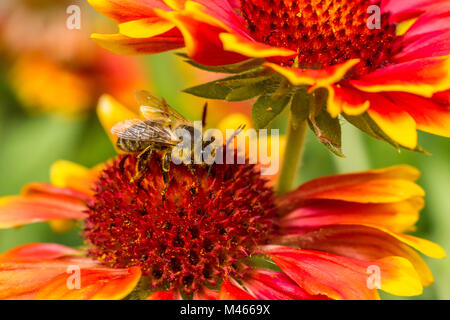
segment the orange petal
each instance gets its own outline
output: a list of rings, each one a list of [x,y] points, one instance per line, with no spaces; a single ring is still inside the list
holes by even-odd
[[[366,261],[334,255],[323,252],[306,250],[275,246],[266,246],[265,250],[278,266],[295,282],[311,294],[322,294],[334,299],[380,299],[377,290],[368,286],[368,280],[371,274],[370,267],[378,269],[381,289],[392,294],[407,296],[418,295],[422,293],[422,285],[414,268],[408,260],[398,257],[389,257],[377,260]]]
[[[276,201],[279,208],[283,213],[287,213],[298,207],[303,202],[308,199],[318,199],[341,200],[362,203],[386,203],[402,201],[414,197],[424,197],[424,191],[417,185],[411,182],[419,178],[420,174],[419,170],[407,165],[400,165],[387,168],[348,174],[333,175],[312,180],[304,184],[294,191],[278,197]]]
[[[170,9],[163,1],[155,0],[88,0],[92,7],[104,15],[118,22],[123,22],[140,19],[153,16],[155,15],[154,10],[156,8],[170,10]]]
[[[402,242],[394,237],[378,229],[357,225],[337,225],[333,226],[325,226],[317,230],[296,237],[295,245],[305,249],[323,251],[342,256],[365,260],[373,260],[391,256],[399,256],[404,258],[411,262],[415,268],[421,279],[423,286],[427,286],[433,283],[434,279],[430,270],[421,256]]]
[[[131,38],[121,34],[92,34],[91,37],[98,45],[105,49],[121,55],[133,55],[154,54],[184,47],[184,42],[178,31],[175,28],[165,33],[147,38]]]
[[[181,297],[178,290],[176,289],[172,289],[170,290],[162,291],[158,291],[152,294],[148,297],[147,296],[146,300],[181,300]]]
[[[364,113],[370,107],[370,102],[361,95],[360,96],[359,91],[351,88],[343,87],[339,85],[331,85],[327,87],[329,93],[327,103],[327,109],[329,113],[332,117],[337,117],[342,111],[349,115],[355,116]]]
[[[68,285],[69,278],[72,274],[61,274],[54,278],[39,290],[35,298],[39,300],[119,300],[125,298],[135,287],[141,276],[141,271],[137,266],[129,269],[110,269],[106,268],[90,269],[80,269],[80,289],[71,289]]]
[[[446,252],[442,247],[435,243],[431,241],[413,236],[400,233],[394,232],[386,228],[381,227],[377,225],[369,224],[364,224],[365,226],[375,228],[380,230],[394,237],[400,241],[412,247],[422,253],[432,258],[442,259],[446,257]]]
[[[198,20],[198,11],[190,11],[168,12],[160,10],[157,13],[162,17],[172,22],[183,35],[187,52],[190,58],[204,65],[220,65],[231,64],[246,60],[248,58],[240,54],[224,50],[222,42],[219,36],[223,32],[227,31],[227,27],[215,19],[206,15],[202,15],[208,22],[204,20]]]
[[[50,180],[53,185],[60,188],[64,188],[76,190],[85,194],[90,195],[93,193],[93,182],[97,180],[98,175],[104,168],[104,164],[98,166],[91,170],[87,168],[72,162],[68,161],[57,161],[51,166],[50,173]]]
[[[239,35],[230,33],[220,33],[220,39],[223,44],[223,48],[228,51],[234,52],[248,57],[258,58],[277,57],[295,57],[297,54],[297,52],[288,49],[275,47],[267,45],[264,43],[253,41],[249,39]]]
[[[381,92],[394,91],[407,92],[427,97],[431,97],[436,93],[450,89],[450,56],[444,56],[442,57],[435,57],[415,60],[387,67],[374,72],[365,76],[358,80],[351,80],[350,84],[362,91],[371,92]]]
[[[126,22],[119,25],[119,33],[128,37],[133,38],[150,38],[164,33],[174,28],[174,24],[157,16],[153,17]]]
[[[305,203],[297,209],[286,215],[279,221],[284,234],[297,233],[330,225],[343,224],[373,224],[388,228],[397,232],[411,231],[417,221],[419,216],[419,211],[424,207],[424,200],[421,198],[413,198],[403,201],[391,203],[360,203],[330,200],[321,200],[309,201]]]
[[[227,279],[222,283],[219,295],[219,300],[255,300],[255,298],[246,291],[235,281],[231,279]]]
[[[398,93],[386,93],[385,95],[399,107],[405,110],[415,121],[419,130],[446,137],[450,137],[450,104],[445,102],[442,103],[436,99],[428,99],[416,95],[405,93]]]
[[[307,85],[313,86],[313,89],[320,87],[326,87],[338,82],[344,77],[349,70],[359,63],[359,59],[353,59],[341,64],[336,65],[326,69],[322,69],[318,70],[314,69],[304,69],[289,67],[285,67],[272,63],[265,63],[264,65],[287,78],[294,86]]]
[[[86,206],[84,200],[87,195],[79,193],[73,190],[59,188],[46,184],[39,184],[35,183],[27,186],[24,190],[22,195],[18,196],[13,196],[0,198],[0,228],[9,228],[32,223],[47,221],[58,219],[81,219],[85,218]]]
[[[76,257],[81,252],[66,247],[54,244],[28,244],[11,250],[1,255],[0,256],[0,299],[30,299],[34,298],[38,290],[44,286],[55,277],[62,274],[69,276],[67,272],[69,266],[77,265],[81,268],[93,268],[98,264],[94,261],[86,258]]]
[[[416,129],[416,123],[409,113],[407,112],[398,105],[394,103],[380,94],[370,95],[370,106],[368,113],[370,116],[383,131],[387,135],[392,139],[401,145],[411,149],[415,149],[417,145],[417,141],[418,137]]]

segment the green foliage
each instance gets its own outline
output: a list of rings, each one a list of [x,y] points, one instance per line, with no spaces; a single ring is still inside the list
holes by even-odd
[[[246,90],[250,91],[248,99],[253,97],[259,93],[252,94],[255,90],[254,87],[259,86],[263,88],[262,93],[267,88],[272,81],[270,76],[267,75],[264,68],[257,68],[257,69],[237,75],[221,79],[197,86],[192,87],[184,90],[184,92],[203,98],[214,99],[227,100],[227,97],[235,91],[242,92],[231,96],[234,101],[238,100],[240,101],[245,100],[242,91]]]
[[[309,118],[308,123],[311,129],[315,134],[321,143],[325,146],[336,155],[340,157],[344,157],[344,154],[342,153],[341,130],[340,122],[338,118],[332,118],[326,110],[322,110],[319,114]]]
[[[252,111],[252,120],[255,128],[259,129],[263,128],[267,128],[277,115],[281,113],[288,104],[290,100],[290,96],[284,96],[276,99],[271,95],[264,95],[259,97],[253,106]]]
[[[307,89],[301,86],[294,94],[292,99],[290,111],[291,110],[293,125],[295,129],[299,127],[302,123],[308,119],[309,115],[310,97],[306,91]]]
[[[251,59],[238,63],[229,65],[213,66],[209,66],[200,64],[190,59],[186,54],[182,53],[178,53],[177,55],[183,58],[185,58],[185,62],[199,69],[211,72],[220,73],[238,74],[244,72],[251,70],[261,65],[265,60],[263,59]]]

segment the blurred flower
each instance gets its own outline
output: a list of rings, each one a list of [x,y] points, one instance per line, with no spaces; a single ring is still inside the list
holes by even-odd
[[[273,135],[268,131],[267,135],[261,136],[257,133],[255,136],[249,135],[245,137],[245,149],[243,150],[238,149],[238,154],[248,159],[256,154],[257,166],[259,169],[264,168],[279,168],[281,165],[279,160],[283,158],[286,142],[285,136],[278,133]],[[240,126],[245,126],[246,130],[252,128],[251,120],[245,113],[235,112],[228,115],[219,122],[217,129],[221,131],[224,138],[224,143],[226,143],[226,130],[234,130]],[[265,174],[265,177],[268,181],[269,185],[274,186],[279,176],[279,169],[273,174]],[[267,155],[267,159],[261,159],[261,152],[260,148],[264,148],[265,146],[267,148],[263,154]],[[274,144],[277,149],[278,154],[272,154],[272,144]],[[251,145],[256,146],[255,151],[250,148]],[[245,130],[239,135],[245,135],[246,131]],[[256,152],[253,155],[252,152]]]
[[[379,270],[379,288],[393,294],[410,296],[420,294],[423,287],[433,283],[433,276],[424,261],[411,247],[431,257],[442,258],[446,253],[436,244],[403,233],[412,230],[423,204],[424,191],[413,182],[420,174],[408,165],[358,173],[325,177],[308,182],[292,192],[277,198],[253,165],[215,165],[209,177],[205,166],[195,166],[195,174],[184,165],[172,166],[170,172],[170,184],[163,200],[162,192],[165,187],[161,174],[160,158],[154,153],[149,164],[149,173],[139,185],[129,182],[135,173],[136,158],[120,156],[91,170],[69,162],[56,162],[51,171],[52,184],[34,183],[26,186],[21,195],[0,199],[0,227],[9,228],[31,223],[59,219],[78,219],[86,221],[83,234],[87,250],[77,250],[55,244],[31,244],[18,247],[0,255],[0,298],[75,299],[120,299],[126,297],[136,299],[178,299],[191,297],[199,299],[378,299],[377,289],[369,284],[370,270]],[[118,121],[137,117],[110,97],[101,98],[98,114],[107,131]],[[74,290],[68,284],[68,268],[80,268],[80,290]]]
[[[185,47],[189,56],[197,66],[212,71],[244,72],[239,79],[228,79],[225,89],[213,91],[218,99],[261,97],[260,104],[277,105],[278,109],[288,105],[289,99],[276,102],[274,96],[291,95],[303,86],[320,98],[312,108],[303,108],[301,118],[310,120],[316,134],[321,137],[330,130],[336,130],[337,122],[331,127],[328,120],[315,119],[319,110],[325,108],[334,119],[341,114],[354,125],[372,136],[409,149],[417,149],[417,129],[439,135],[450,137],[450,117],[449,107],[450,91],[450,32],[441,26],[449,24],[450,1],[446,0],[429,1],[417,0],[412,1],[394,0],[323,1],[262,0],[252,1],[240,0],[150,1],[130,0],[120,4],[116,1],[88,0],[94,8],[119,23],[119,33],[110,35],[93,34],[94,40],[106,49],[123,54],[149,54]],[[217,82],[207,87],[197,88],[188,92],[203,96],[210,95]],[[258,112],[268,117],[279,114],[259,107]],[[291,85],[285,89],[287,80]],[[243,62],[251,57],[256,59]]]
[[[56,112],[71,115],[80,114],[94,108],[100,94],[106,92],[114,95],[124,103],[131,103],[132,99],[131,93],[134,89],[143,85],[144,79],[139,62],[133,58],[117,56],[95,46],[89,39],[89,27],[92,22],[87,11],[88,7],[78,4],[83,7],[82,25],[80,30],[70,30],[66,28],[66,8],[73,2],[69,1],[35,1],[25,0],[15,1],[5,0],[0,6],[0,51],[3,52],[9,64],[8,77],[12,88],[21,103],[32,112]]]

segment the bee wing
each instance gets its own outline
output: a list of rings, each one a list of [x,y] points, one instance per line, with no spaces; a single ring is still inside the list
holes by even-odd
[[[138,90],[135,94],[137,100],[140,105],[140,110],[142,114],[146,119],[151,120],[159,120],[159,119],[174,123],[181,124],[191,125],[191,122],[188,120],[173,108],[166,103],[164,99],[160,99],[154,96],[147,91],[143,90]]]
[[[114,135],[121,138],[130,139],[130,133],[128,132],[131,128],[139,123],[143,122],[142,120],[138,119],[130,119],[132,120],[127,120],[120,122],[119,122],[112,127],[110,131]]]
[[[165,127],[163,122],[159,121],[143,121],[139,119],[134,119],[132,120],[127,120],[123,122],[120,122],[114,126],[111,130],[112,133],[120,138],[131,140],[140,141],[145,141],[163,144],[168,145],[175,145],[179,142],[174,139],[175,137],[167,127]]]

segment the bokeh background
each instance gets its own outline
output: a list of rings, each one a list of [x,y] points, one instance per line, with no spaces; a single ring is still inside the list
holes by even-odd
[[[102,93],[109,93],[126,105],[135,106],[132,93],[136,89],[146,89],[165,99],[189,119],[199,120],[204,100],[180,92],[184,88],[210,80],[213,75],[196,70],[171,53],[142,57],[121,57],[115,56],[95,46],[89,38],[89,34],[95,31],[114,31],[114,27],[88,7],[83,1],[45,0],[2,0],[0,4],[0,196],[17,194],[25,184],[35,181],[49,182],[49,168],[54,161],[63,159],[72,161],[91,167],[114,156],[115,152],[105,133],[96,118],[95,109],[96,102]],[[343,149],[347,157],[343,159],[335,157],[319,143],[313,135],[309,134],[299,183],[324,175],[348,172],[401,164],[410,164],[420,169],[423,174],[419,183],[427,192],[427,206],[422,212],[416,235],[435,241],[450,253],[450,140],[421,133],[420,143],[432,156],[405,151],[400,153],[388,145],[364,135],[346,123],[343,123]],[[73,246],[82,245],[79,226],[68,232],[56,232],[46,223],[39,223],[11,230],[0,230],[0,253],[15,246],[31,242],[55,242]],[[413,299],[450,299],[450,257],[443,260],[427,260],[435,277],[435,285],[425,289],[424,295]],[[231,123],[246,121],[250,113],[250,103],[226,103],[211,100],[207,125],[214,127],[226,118]],[[81,29],[69,30],[66,26],[66,8],[73,3],[81,7]],[[271,125],[284,131],[287,115],[283,114]],[[389,299],[397,298],[384,295]]]

